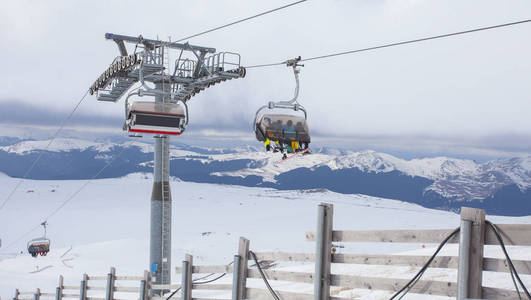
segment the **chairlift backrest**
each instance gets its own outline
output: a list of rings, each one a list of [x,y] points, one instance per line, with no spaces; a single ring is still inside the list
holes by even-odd
[[[50,243],[50,239],[48,239],[44,237],[39,237],[41,238],[35,238],[29,241],[27,246],[28,248],[28,249],[32,247],[35,248],[42,248],[49,249]]]

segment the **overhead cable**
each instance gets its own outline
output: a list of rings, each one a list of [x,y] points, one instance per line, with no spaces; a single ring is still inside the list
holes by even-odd
[[[30,173],[36,165],[37,163],[42,157],[45,151],[47,151],[50,146],[57,137],[64,127],[66,123],[70,120],[80,105],[89,93],[89,90],[87,90],[80,100],[77,103],[66,119],[64,119],[55,133],[44,149],[43,148],[39,154],[33,162],[29,169],[25,172],[21,178],[17,183],[13,189],[0,206],[0,210],[3,209],[6,204],[12,197],[16,191],[20,186],[24,180]]]
[[[478,28],[462,31],[432,36],[422,38],[387,44],[370,47],[347,51],[329,54],[307,58],[301,60],[301,62],[308,61],[316,60],[338,56],[344,55],[375,50],[385,48],[404,45],[409,44],[431,40],[444,38],[461,35],[482,31],[483,31],[505,27],[531,22],[531,19],[524,20],[508,23],[501,24],[485,27]],[[256,68],[272,66],[281,65],[286,63],[286,61],[281,62],[265,64],[253,65],[244,67],[247,69],[252,68]]]
[[[128,145],[123,148],[118,154],[109,161],[93,176],[89,179],[80,187],[64,201],[52,212],[45,218],[44,217],[44,222],[46,222],[63,208],[65,207],[65,205],[75,198],[85,187],[95,179],[117,159],[128,149],[136,142],[132,140]],[[29,230],[18,238],[9,244],[5,249],[9,248],[34,231],[40,227],[40,223],[38,225]]]
[[[186,40],[208,33],[224,28],[240,23],[245,21],[265,15],[286,8],[290,7],[303,2],[305,2],[308,0],[300,0],[280,7],[263,12],[249,17],[232,22],[227,24],[210,29],[181,39],[174,41],[175,42],[180,42]]]

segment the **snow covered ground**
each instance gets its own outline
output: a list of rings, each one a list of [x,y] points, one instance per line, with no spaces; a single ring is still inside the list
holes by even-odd
[[[133,174],[123,178],[95,180],[49,220],[48,235],[52,241],[52,249],[46,257],[32,258],[25,251],[26,241],[43,234],[41,228],[26,234],[86,182],[84,181],[24,181],[12,199],[0,213],[0,236],[2,243],[0,250],[0,298],[12,298],[15,289],[32,290],[38,287],[44,292],[54,292],[59,274],[65,276],[65,284],[78,286],[83,272],[92,275],[105,275],[113,265],[119,275],[140,275],[148,268],[150,195],[152,179],[150,175]],[[250,249],[257,251],[314,252],[315,244],[305,241],[305,231],[315,231],[317,206],[319,202],[334,202],[334,229],[403,229],[456,228],[459,223],[459,216],[450,212],[427,209],[403,202],[360,195],[345,195],[322,190],[306,191],[279,191],[270,189],[182,182],[176,180],[171,183],[173,201],[172,266],[179,266],[185,253],[193,254],[196,264],[222,264],[230,262],[237,250],[238,237],[245,236],[251,240]],[[411,278],[417,269],[406,267],[399,268],[359,265],[333,265],[334,273],[404,278]],[[346,244],[340,251],[362,253],[431,254],[433,246],[398,244],[383,246],[378,244]],[[337,295],[362,299],[386,299],[390,294],[386,292],[357,290],[334,290]],[[486,285],[511,288],[510,276],[506,274],[499,275],[485,272]],[[19,180],[0,174],[0,193],[2,201]],[[456,271],[429,270],[425,275],[426,279],[455,280]],[[531,216],[517,218],[488,216],[489,220],[499,223],[531,223]],[[277,288],[311,293],[312,287],[308,285],[280,283]],[[515,258],[531,260],[530,248],[511,248],[510,252]],[[298,271],[313,271],[313,265],[281,265],[282,269]],[[501,257],[497,247],[487,247],[487,256]],[[457,246],[449,246],[442,254],[457,253]],[[263,287],[261,281],[251,280],[250,286]],[[527,283],[531,287],[531,276],[524,276]],[[221,280],[229,284],[230,276]],[[179,278],[173,275],[173,281],[178,282]]]

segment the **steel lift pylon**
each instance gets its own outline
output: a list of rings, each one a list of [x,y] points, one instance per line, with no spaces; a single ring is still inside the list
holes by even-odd
[[[99,101],[116,102],[127,94],[125,98],[126,106],[130,97],[153,97],[155,102],[183,104],[187,108],[187,102],[195,95],[207,88],[224,81],[245,77],[246,71],[240,64],[241,59],[239,53],[225,52],[216,53],[216,49],[212,48],[168,41],[145,39],[141,36],[135,37],[106,33],[105,38],[114,41],[118,46],[120,54],[98,78],[90,88],[90,95],[96,94]],[[150,271],[154,284],[171,284],[171,236],[172,202],[169,180],[170,169],[169,136],[158,134],[155,137],[154,158],[154,178],[151,201],[150,256]],[[125,43],[134,44],[135,51],[129,55]],[[176,61],[170,61],[170,52],[175,51]],[[136,85],[140,86],[129,92]],[[186,116],[186,125],[189,117]]]

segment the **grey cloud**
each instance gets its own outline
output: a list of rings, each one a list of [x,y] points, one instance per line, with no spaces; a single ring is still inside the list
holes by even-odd
[[[0,100],[0,122],[6,124],[12,124],[33,126],[38,125],[59,126],[63,120],[65,120],[71,111],[47,108],[42,106],[31,104],[31,102],[8,100]],[[119,126],[124,121],[117,117],[106,116],[99,114],[75,113],[68,123],[65,125],[74,126],[79,126],[81,125],[99,127],[114,126]]]

